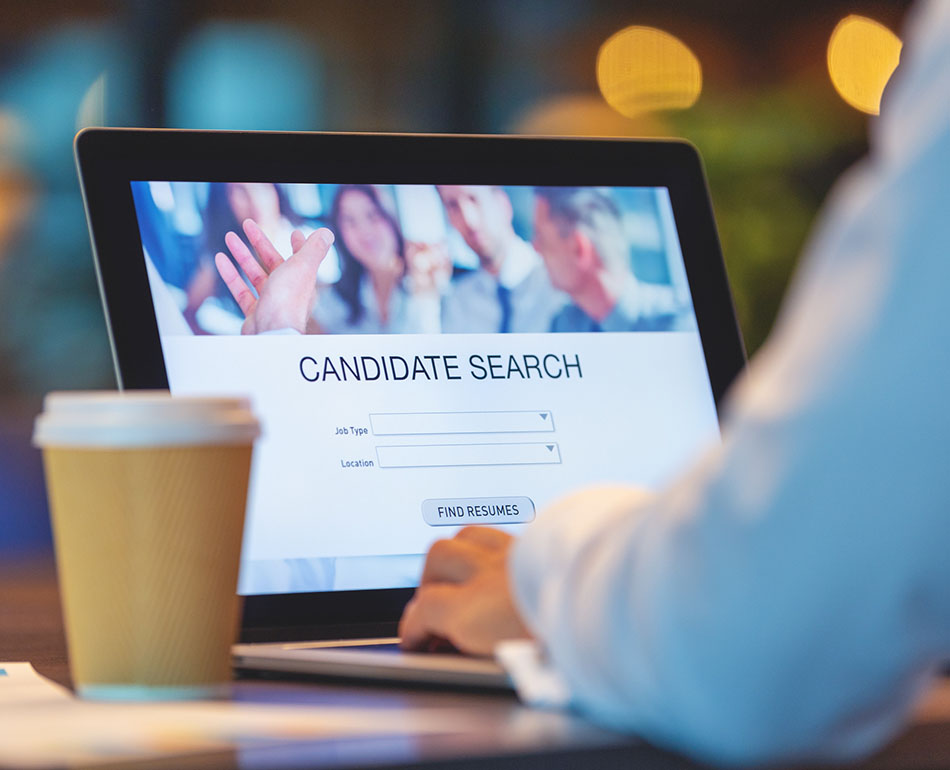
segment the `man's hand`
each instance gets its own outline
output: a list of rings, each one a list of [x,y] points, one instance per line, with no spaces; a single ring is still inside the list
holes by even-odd
[[[444,292],[450,281],[452,273],[452,263],[445,243],[424,243],[407,241],[405,247],[405,256],[407,267],[407,288],[412,295],[439,295]]]
[[[437,541],[428,552],[420,586],[404,611],[399,630],[403,649],[427,649],[446,640],[464,653],[487,656],[492,654],[496,643],[503,640],[530,637],[513,603],[509,587],[507,557],[514,538],[497,530],[481,526],[470,526],[461,530],[454,539]]]
[[[294,329],[301,333],[306,333],[308,323],[316,298],[317,289],[316,278],[318,269],[334,240],[332,232],[325,228],[320,228],[307,237],[299,230],[294,231],[291,238],[293,254],[285,261],[254,220],[246,219],[243,223],[244,232],[257,254],[257,259],[241,238],[233,232],[226,233],[225,241],[233,257],[258,293],[256,298],[228,256],[222,252],[216,253],[215,262],[218,271],[245,316],[241,334],[252,334],[283,329]]]

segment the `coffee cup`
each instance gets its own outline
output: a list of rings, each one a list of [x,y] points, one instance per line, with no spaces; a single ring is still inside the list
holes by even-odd
[[[230,645],[234,642],[240,607],[236,591],[253,442],[261,430],[245,398],[172,397],[165,391],[50,393],[35,424],[34,443],[42,447],[71,673],[78,694],[86,698],[117,699],[202,697],[218,693],[230,677]]]

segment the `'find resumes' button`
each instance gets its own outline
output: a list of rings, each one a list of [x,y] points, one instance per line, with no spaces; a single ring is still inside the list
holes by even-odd
[[[423,519],[431,526],[455,526],[473,524],[502,524],[525,523],[535,520],[535,505],[529,497],[488,497],[486,498],[465,498],[431,499],[422,502]]]

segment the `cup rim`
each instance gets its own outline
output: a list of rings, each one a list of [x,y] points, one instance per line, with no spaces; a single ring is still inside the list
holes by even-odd
[[[44,400],[44,410],[36,419],[34,425],[33,444],[38,447],[143,447],[160,446],[252,443],[261,433],[259,422],[252,412],[249,399],[242,396],[174,396],[167,391],[75,391],[49,393]]]

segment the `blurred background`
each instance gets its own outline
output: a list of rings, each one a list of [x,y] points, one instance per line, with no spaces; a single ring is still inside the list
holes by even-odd
[[[71,141],[77,129],[90,125],[236,129],[499,133],[689,138],[703,154],[739,320],[750,355],[766,337],[821,202],[840,173],[865,153],[868,116],[878,112],[882,92],[899,59],[901,33],[909,1],[803,0],[786,4],[745,0],[420,0],[283,0],[228,2],[221,0],[34,0],[29,3],[0,0],[0,561],[51,548],[39,454],[29,446],[32,421],[47,390],[116,387],[73,159]]]

